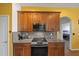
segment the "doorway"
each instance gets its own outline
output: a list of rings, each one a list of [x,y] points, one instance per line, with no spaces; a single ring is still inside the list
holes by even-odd
[[[60,29],[61,35],[61,39],[64,40],[65,44],[65,48],[66,50],[71,48],[71,19],[69,17],[65,16],[63,17],[61,17],[60,22]]]
[[[0,56],[8,56],[8,19],[9,19],[7,15],[0,15]]]

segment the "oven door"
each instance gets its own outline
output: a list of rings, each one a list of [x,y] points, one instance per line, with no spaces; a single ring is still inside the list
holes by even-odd
[[[48,56],[48,47],[32,47],[31,50],[32,48],[31,53],[31,55],[34,56]]]

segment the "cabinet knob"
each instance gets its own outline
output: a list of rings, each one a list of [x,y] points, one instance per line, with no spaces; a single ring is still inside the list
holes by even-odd
[[[10,34],[12,31],[9,31]]]

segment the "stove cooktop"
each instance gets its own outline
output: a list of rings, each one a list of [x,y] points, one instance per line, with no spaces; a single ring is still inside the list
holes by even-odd
[[[44,38],[35,38],[31,41],[34,42],[38,42],[38,41],[42,42],[46,42],[48,41]]]
[[[46,39],[44,38],[34,38],[32,41],[32,47],[47,47],[48,45],[48,43]]]

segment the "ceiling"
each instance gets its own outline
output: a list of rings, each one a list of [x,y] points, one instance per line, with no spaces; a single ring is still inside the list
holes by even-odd
[[[33,6],[46,7],[61,7],[74,8],[79,8],[79,3],[19,3],[20,6]]]

